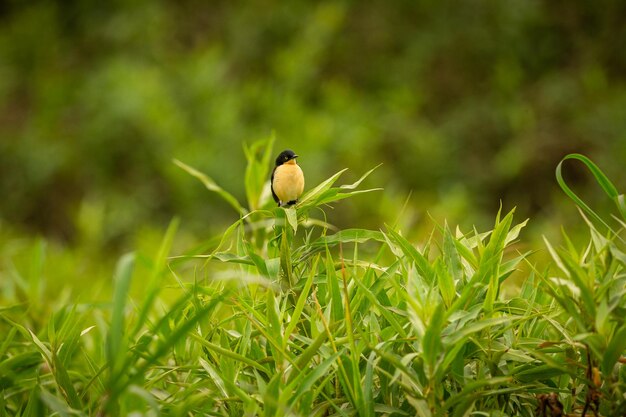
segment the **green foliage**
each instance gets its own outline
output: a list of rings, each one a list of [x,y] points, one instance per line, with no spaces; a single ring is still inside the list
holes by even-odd
[[[240,217],[216,240],[182,255],[170,256],[178,222],[173,220],[154,255],[131,254],[121,257],[114,276],[111,303],[66,304],[49,315],[28,313],[41,300],[42,264],[33,264],[32,279],[10,278],[23,286],[23,300],[3,294],[7,306],[0,310],[0,330],[7,336],[0,344],[0,415],[86,415],[345,416],[464,416],[469,415],[540,416],[548,395],[557,400],[567,414],[623,415],[626,410],[624,356],[626,333],[626,252],[622,241],[615,234],[602,232],[589,220],[590,241],[580,248],[565,234],[562,248],[545,241],[554,263],[542,269],[531,263],[530,254],[517,251],[519,235],[527,221],[515,224],[513,211],[497,214],[492,230],[481,232],[436,224],[429,240],[417,246],[406,237],[406,231],[390,225],[381,230],[354,229],[336,230],[323,218],[327,206],[377,189],[359,189],[371,170],[354,184],[336,185],[345,169],[310,189],[293,208],[276,208],[255,175],[266,177],[273,138],[246,147],[250,175],[246,177],[248,208],[204,174],[180,162],[175,162],[232,205]],[[30,253],[33,261],[44,262],[47,247],[39,242]],[[134,281],[143,286],[141,297],[131,295]],[[517,290],[510,281],[521,274],[523,283]]]

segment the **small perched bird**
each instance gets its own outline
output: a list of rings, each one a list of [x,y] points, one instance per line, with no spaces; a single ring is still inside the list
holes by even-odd
[[[271,189],[274,200],[277,202],[279,207],[284,206],[289,206],[295,204],[302,193],[304,188],[304,177],[303,172],[296,162],[297,155],[292,150],[285,150],[279,154],[276,160],[276,164],[272,173],[271,180]]]

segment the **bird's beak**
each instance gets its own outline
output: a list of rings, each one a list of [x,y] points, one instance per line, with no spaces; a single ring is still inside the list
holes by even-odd
[[[294,159],[295,159],[299,157],[299,155],[295,155],[291,158]]]

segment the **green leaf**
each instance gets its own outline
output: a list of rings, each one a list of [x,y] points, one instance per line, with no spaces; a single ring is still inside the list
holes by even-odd
[[[269,181],[269,176],[270,163],[276,135],[272,132],[271,136],[266,139],[254,142],[250,147],[244,145],[244,152],[247,160],[247,164],[245,174],[245,186],[248,203],[251,210],[255,210],[259,208],[264,204],[261,199],[265,185]],[[257,158],[259,151],[264,148],[261,159]]]
[[[207,373],[211,379],[211,382],[216,386],[223,397],[227,397],[232,394],[227,391],[224,380],[222,378],[219,374],[210,363],[201,357],[200,356],[199,362],[202,367]],[[205,341],[204,340],[200,338],[201,341]]]
[[[221,356],[225,356],[247,365],[262,372],[267,376],[271,375],[271,372],[258,362],[248,357],[244,356],[232,351],[232,350],[223,348],[205,339],[196,333],[191,332],[190,335],[191,337],[203,346]]]
[[[107,349],[109,365],[111,370],[111,379],[116,380],[119,372],[125,372],[125,369],[119,369],[127,352],[125,337],[125,310],[126,302],[133,272],[134,260],[134,254],[130,253],[121,257],[117,265],[114,277],[114,292],[112,317],[108,337]]]
[[[596,304],[594,300],[595,286],[593,281],[593,277],[589,277],[586,271],[578,265],[578,262],[567,254],[562,252],[560,257],[568,273],[569,279],[578,287],[584,310],[590,317],[595,317],[596,311]]]
[[[508,377],[495,377],[488,379],[484,379],[468,383],[464,387],[461,392],[448,398],[442,406],[442,410],[454,409],[456,405],[473,397],[477,398],[488,394],[488,392],[481,392],[480,389],[486,386],[505,384],[511,384],[512,378]]]
[[[211,258],[216,259],[222,262],[227,263],[235,263],[247,265],[255,265],[255,263],[249,255],[245,255],[241,256],[233,253],[227,252],[218,252],[210,255]],[[206,258],[203,255],[202,258]]]
[[[5,336],[5,338],[0,346],[0,358],[3,358],[10,344],[12,343],[15,336],[17,332],[17,328],[15,327],[11,327],[9,331]]]
[[[446,337],[445,342],[449,345],[454,345],[461,342],[465,339],[472,334],[482,330],[486,328],[510,322],[513,318],[504,316],[505,317],[500,317],[486,318],[472,323],[464,326],[462,328],[458,329]]]
[[[446,222],[444,227],[443,256],[447,270],[452,276],[454,282],[462,282],[464,273],[460,256],[455,243],[455,240]]]
[[[214,296],[204,305],[198,308],[191,314],[179,323],[171,332],[167,338],[159,339],[157,345],[151,353],[140,362],[135,371],[124,380],[119,381],[115,381],[114,389],[111,394],[110,401],[115,401],[118,395],[126,388],[137,380],[145,376],[149,368],[153,366],[165,355],[173,349],[175,345],[186,338],[204,317],[215,311],[216,307],[229,295],[227,291],[223,292]],[[189,298],[189,294],[185,294],[182,298],[184,300]]]
[[[484,302],[484,308],[487,312],[491,312],[500,290],[499,274],[504,249],[509,236],[509,232],[512,222],[514,210],[512,210],[500,221],[496,221],[495,227],[480,259],[480,264],[477,272],[472,279],[472,284],[477,283],[487,285],[487,291]]]
[[[359,194],[369,193],[375,191],[379,191],[384,190],[381,188],[377,188],[362,190],[353,191],[348,193],[342,193],[338,192],[338,189],[333,188],[316,200],[314,204],[317,206],[346,199]]]
[[[247,241],[243,242],[245,251],[247,255],[252,261],[256,267],[258,272],[264,277],[270,279],[272,278],[269,273],[267,266],[266,260],[261,256],[255,253],[254,249]]]
[[[363,385],[363,404],[365,408],[364,413],[361,414],[365,417],[375,417],[375,412],[373,394],[375,390],[374,379],[374,362],[376,358],[375,352],[371,352],[367,360],[366,366],[366,370]]]
[[[150,278],[147,284],[147,294],[141,306],[134,329],[130,333],[131,337],[135,336],[146,322],[148,314],[153,306],[155,300],[162,288],[161,281],[164,274],[167,258],[172,246],[174,237],[178,228],[179,222],[175,217],[170,223],[162,240],[152,268]]]
[[[291,227],[294,233],[294,235],[297,230],[298,226],[297,213],[295,209],[296,208],[291,207],[289,208],[282,208],[285,212],[286,218],[288,223]]]
[[[505,242],[505,246],[506,246],[515,241],[518,237],[520,233],[522,228],[524,228],[527,224],[529,220],[530,219],[526,219],[526,220],[512,227],[507,235]]]
[[[324,332],[319,333],[315,339],[309,345],[295,360],[294,364],[297,369],[303,369],[311,362],[322,346],[326,341],[328,337],[328,332],[322,331]],[[297,377],[297,373],[292,373],[288,382],[293,380],[293,378]]]
[[[313,201],[330,188],[337,180],[348,168],[344,168],[344,169],[338,172],[317,186],[313,189],[307,192],[300,198],[299,202],[299,206],[303,206]]]
[[[301,372],[298,377],[289,384],[283,392],[280,402],[289,404],[292,406],[299,400],[302,395],[309,391],[316,382],[325,375],[328,370],[338,358],[342,352],[336,352],[321,362],[321,363],[314,367],[312,371],[307,373]],[[297,385],[297,389],[293,395],[290,392],[296,388]]]
[[[452,276],[449,272],[445,264],[438,259],[435,265],[435,269],[439,291],[441,295],[446,307],[450,307],[456,295],[455,286],[454,280]]]
[[[49,366],[53,367],[52,358],[52,354],[49,348],[44,345],[43,343],[32,331],[28,330],[28,331],[33,342],[36,346],[45,359]]]
[[[62,417],[69,417],[74,415],[83,416],[85,415],[81,412],[73,409],[63,402],[58,398],[47,391],[42,389],[40,395],[42,400],[51,410],[57,414]]]
[[[291,244],[290,242],[292,237],[290,232],[285,229],[284,230],[280,237],[280,265],[285,279],[289,289],[293,288],[294,284],[294,279],[292,259],[291,252]]]
[[[341,185],[340,188],[343,189],[347,189],[351,190],[355,189],[360,185],[362,181],[368,177],[372,172],[382,165],[382,163],[367,171],[359,180],[358,179],[355,183],[348,185]]]
[[[400,247],[405,256],[414,262],[419,272],[429,285],[431,285],[435,282],[436,278],[435,272],[425,256],[420,253],[408,240],[395,231],[390,229],[388,232]]]
[[[594,220],[605,226],[610,231],[615,235],[616,233],[613,229],[570,188],[565,181],[562,174],[562,166],[565,161],[571,159],[580,161],[587,167],[603,190],[615,203],[622,218],[626,220],[626,205],[624,202],[624,196],[619,194],[616,188],[604,173],[588,158],[583,155],[574,153],[566,155],[556,167],[556,178],[560,187],[571,200]]]
[[[188,173],[202,182],[207,189],[218,194],[221,197],[228,203],[242,216],[246,214],[246,210],[243,208],[235,197],[220,187],[215,181],[205,174],[186,164],[174,158],[173,162],[178,166]]]
[[[437,360],[442,352],[441,336],[441,332],[445,323],[445,309],[443,304],[439,304],[435,310],[426,329],[422,343],[423,354],[425,362],[428,366],[432,375],[435,370]]]
[[[327,246],[333,246],[342,243],[363,243],[372,240],[380,242],[385,242],[385,240],[382,232],[363,229],[345,229],[331,235],[322,236],[311,244],[312,247]]]
[[[315,259],[313,263],[303,288],[297,300],[296,305],[292,314],[291,319],[288,324],[284,334],[284,343],[290,338],[291,334],[295,329],[299,322],[306,302],[309,296],[309,292],[313,283],[314,278],[317,271],[317,266],[320,258],[319,254]],[[286,345],[284,344],[283,348],[286,348]]]
[[[40,417],[44,415],[43,405],[40,399],[41,393],[41,389],[39,385],[35,384],[32,388],[29,394],[28,401],[24,410],[21,417]]]
[[[279,316],[279,300],[275,292],[271,289],[266,289],[266,321],[268,324],[267,332],[273,340],[273,344],[277,346],[283,346],[283,335],[281,323]],[[279,354],[281,352],[275,349],[275,354]]]
[[[414,397],[410,395],[407,395],[407,399],[410,404],[416,411],[416,416],[421,417],[432,417],[432,414],[428,406],[428,403],[423,399],[419,399]]]
[[[327,248],[326,259],[326,266],[327,284],[330,291],[330,301],[332,322],[335,323],[342,321],[344,317],[343,301],[342,298],[337,275],[332,257]]]
[[[389,307],[381,304],[381,302],[372,291],[364,286],[363,283],[356,279],[356,283],[360,288],[365,297],[369,300],[372,306],[377,306],[381,314],[393,328],[395,332],[398,336],[402,338],[406,338],[407,334],[398,321],[395,314],[389,310]]]
[[[71,380],[67,370],[61,361],[60,362],[54,353],[53,358],[53,370],[55,379],[68,404],[75,409],[81,409],[82,405],[77,393]]]
[[[7,417],[6,410],[6,402],[4,390],[0,390],[0,417]]]
[[[526,364],[521,366],[519,371],[517,370],[511,372],[511,374],[515,376],[515,378],[522,382],[535,382],[543,380],[547,380],[565,374],[569,372],[561,367],[554,367],[553,365],[545,364]]]
[[[607,376],[611,374],[616,363],[622,356],[626,350],[626,324],[623,324],[613,335],[607,346],[606,350],[602,359],[602,372]]]

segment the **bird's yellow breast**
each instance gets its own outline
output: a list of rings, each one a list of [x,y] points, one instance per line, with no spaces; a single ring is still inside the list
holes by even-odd
[[[273,188],[280,201],[284,203],[297,200],[302,193],[304,188],[304,176],[300,167],[294,163],[287,163],[277,167],[274,173]]]

